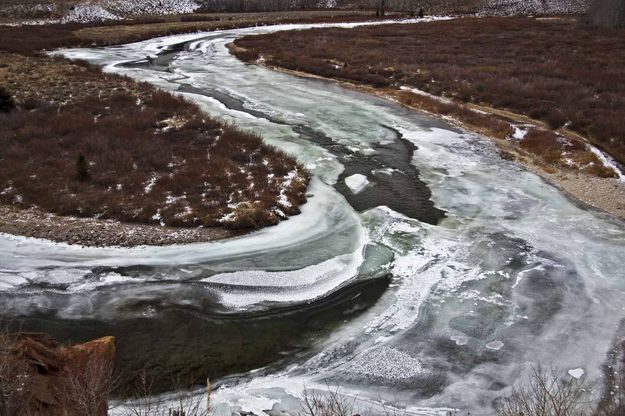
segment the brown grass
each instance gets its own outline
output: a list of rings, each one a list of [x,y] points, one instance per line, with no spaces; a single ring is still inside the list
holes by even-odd
[[[290,12],[255,13],[224,13],[150,17],[139,18],[131,21],[113,21],[94,24],[63,24],[20,26],[21,27],[0,26],[0,51],[31,55],[37,54],[42,50],[49,50],[66,47],[106,46],[134,42],[160,36],[224,29],[231,29],[261,25],[287,23],[312,23],[346,21],[359,21],[373,19],[369,12],[351,11],[322,11]]]
[[[395,94],[400,103],[409,106],[418,108],[439,115],[452,117],[461,120],[467,125],[475,130],[483,131],[489,135],[499,139],[506,139],[512,132],[511,124],[492,115],[473,111],[462,105],[452,102],[444,102],[434,98],[415,94],[408,91],[401,91]]]
[[[40,333],[18,333],[0,333],[0,414],[10,416],[38,416],[42,415],[59,416],[68,414],[102,416],[108,413],[108,397],[112,384],[113,358],[109,352],[98,346],[84,344],[77,347],[64,347],[48,335]]]
[[[299,213],[297,206],[305,201],[307,174],[293,160],[277,150],[263,145],[259,137],[204,116],[197,107],[181,99],[120,76],[105,75],[87,65],[57,59],[1,54],[7,63],[0,70],[0,78],[11,88],[19,109],[0,115],[0,202],[25,208],[34,207],[58,214],[113,219],[128,222],[161,224],[172,226],[224,226],[232,228],[254,228],[277,223],[284,216]],[[87,160],[89,180],[82,180],[77,170],[77,159],[81,153]],[[297,171],[302,183],[283,184],[291,171]],[[291,204],[278,203],[281,194],[285,195]]]
[[[18,106],[17,110],[0,116],[0,202],[25,208],[34,207],[57,214],[114,219],[129,222],[164,224],[172,226],[223,226],[231,228],[254,228],[277,223],[281,219],[299,212],[298,206],[305,202],[308,175],[295,161],[276,149],[263,145],[259,137],[203,116],[195,106],[132,80],[103,74],[87,64],[42,56],[40,50],[74,46],[106,45],[136,41],[161,35],[289,22],[319,22],[369,19],[368,13],[356,12],[319,11],[314,12],[243,13],[161,17],[91,25],[76,24],[14,27],[0,26],[0,84],[8,89]],[[81,153],[88,163],[88,175],[77,172],[77,159]],[[297,179],[288,179],[294,171]],[[153,182],[148,192],[146,185]]]
[[[34,206],[62,215],[94,216],[132,222],[157,223],[174,226],[220,226],[219,218],[232,211],[228,204],[248,204],[255,215],[253,221],[243,220],[222,223],[233,228],[252,228],[276,223],[278,219],[272,212],[281,207],[277,202],[281,189],[281,176],[268,180],[270,174],[280,169],[296,170],[306,177],[296,163],[279,152],[264,146],[259,137],[203,117],[196,108],[163,92],[152,92],[149,99],[138,105],[135,96],[121,93],[104,100],[88,99],[63,107],[46,107],[30,111],[17,111],[0,117],[0,145],[4,149],[0,157],[0,202],[26,207]],[[89,165],[90,180],[82,182],[75,171],[78,154],[83,154]],[[165,121],[176,117],[181,121],[179,127],[173,127]],[[285,192],[299,194],[303,190],[286,187]],[[152,190],[146,191],[146,185],[153,180]]]
[[[609,153],[621,163],[625,163],[625,46],[622,41],[625,30],[607,31],[587,28],[567,20],[540,20],[525,18],[468,18],[424,24],[380,26],[351,29],[321,29],[256,36],[237,40],[235,45],[248,50],[242,59],[253,60],[262,55],[269,64],[329,77],[371,85],[375,87],[405,85],[413,86],[436,95],[451,98],[459,102],[483,104],[520,113],[545,122],[554,129],[566,125],[570,129],[585,136],[594,144]]]

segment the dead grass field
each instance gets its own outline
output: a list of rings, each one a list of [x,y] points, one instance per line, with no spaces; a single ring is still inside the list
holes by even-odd
[[[305,202],[308,175],[294,160],[277,150],[263,145],[259,137],[206,117],[194,105],[123,77],[106,75],[88,65],[43,55],[41,51],[63,47],[119,44],[172,34],[290,22],[328,22],[369,19],[368,12],[319,11],[314,12],[239,13],[235,14],[201,14],[142,18],[137,20],[93,25],[0,26],[0,84],[13,96],[18,108],[6,114],[0,112],[0,203],[26,209],[33,208],[57,214],[172,226],[217,226],[237,229],[262,227],[299,212],[298,206]],[[84,156],[87,169],[87,178],[78,166],[80,155]]]
[[[285,12],[192,14],[188,15],[143,17],[132,20],[116,21],[97,24],[64,24],[20,26],[0,26],[0,51],[31,55],[36,54],[43,50],[50,50],[63,47],[73,47],[106,46],[134,42],[160,36],[224,29],[229,29],[261,25],[288,23],[310,23],[372,20],[371,12],[355,11],[316,11],[296,12],[289,11]]]
[[[25,208],[38,207],[52,213],[175,226],[224,226],[232,228],[252,228],[274,224],[282,217],[299,212],[297,208],[305,199],[307,175],[294,161],[275,149],[263,145],[260,138],[204,116],[197,107],[171,95],[117,76],[103,75],[96,69],[43,58],[21,58],[22,79],[30,66],[35,74],[45,72],[48,76],[35,79],[23,90],[24,83],[7,83],[15,88],[15,98],[19,109],[0,116],[0,202]],[[81,154],[86,158],[89,179],[81,178],[76,162]],[[79,85],[83,85],[82,93],[70,96],[69,91],[79,92]],[[283,194],[288,202],[280,203]],[[66,97],[58,96],[64,89]]]
[[[179,98],[123,77],[103,74],[99,69],[77,62],[41,56],[28,56],[0,52],[0,84],[12,94],[17,108],[0,116],[0,203],[28,209],[32,207],[58,214],[173,226],[218,226],[230,228],[255,228],[277,223],[281,218],[298,213],[298,206],[305,202],[308,175],[295,161],[279,151],[264,145],[258,136],[244,132],[203,115],[197,107]],[[78,166],[80,154],[85,158],[88,178],[81,177]]]
[[[610,154],[621,163],[625,163],[625,110],[625,30],[609,31],[587,28],[570,19],[494,18],[467,18],[423,24],[380,26],[351,29],[321,29],[293,32],[285,32],[239,39],[235,46],[245,49],[236,54],[242,59],[253,61],[262,55],[268,64],[290,69],[381,88],[395,89],[401,86],[411,86],[435,95],[452,99],[456,103],[479,104],[511,111],[541,121],[554,130],[565,127],[585,137],[592,143]],[[554,134],[542,141],[532,139],[524,146],[529,150],[547,154],[558,137]],[[574,150],[579,144],[561,146],[561,151]],[[600,176],[608,173],[597,171]]]

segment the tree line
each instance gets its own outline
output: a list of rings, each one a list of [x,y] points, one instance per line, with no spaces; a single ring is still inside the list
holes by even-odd
[[[278,11],[301,10],[328,9],[347,9],[378,10],[381,5],[381,0],[197,0],[200,7],[198,12],[207,13],[216,13],[221,12],[225,13],[240,12],[267,12]],[[395,11],[408,12],[417,10],[419,6],[418,0],[384,0],[383,7],[385,11]]]
[[[609,29],[625,28],[625,0],[595,0],[589,10],[587,17],[588,23],[592,24],[592,25]]]

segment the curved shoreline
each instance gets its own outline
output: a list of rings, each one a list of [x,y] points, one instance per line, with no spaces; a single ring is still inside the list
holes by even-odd
[[[159,225],[126,223],[118,221],[55,215],[36,209],[22,209],[12,206],[0,205],[0,233],[45,239],[50,241],[98,247],[107,246],[132,247],[142,245],[159,245],[182,244],[213,241],[238,236],[247,232],[223,227],[191,228],[183,227],[164,227]],[[564,192],[573,199],[585,205],[601,210],[621,219],[625,219],[625,182],[610,178],[601,178],[552,166],[553,172],[545,172],[544,165],[536,156],[522,150],[508,140],[499,138],[491,134],[485,129],[479,129],[457,117],[440,115],[417,104],[404,102],[399,94],[405,91],[388,88],[376,88],[352,82],[279,67],[262,62],[255,62],[268,68],[296,76],[336,82],[345,87],[377,96],[414,110],[440,118],[451,124],[492,139],[506,157],[510,157]],[[468,109],[501,117],[502,110],[483,106],[469,105]],[[507,112],[505,116],[514,120],[539,124],[540,122],[519,114]],[[232,43],[227,46],[232,51],[238,49],[246,51]]]
[[[577,202],[625,220],[625,183],[616,178],[603,178],[571,170],[566,170],[556,166],[548,165],[554,170],[553,174],[544,170],[545,163],[539,160],[537,156],[525,151],[514,145],[511,141],[497,137],[485,129],[480,129],[456,117],[443,115],[432,112],[421,106],[403,102],[397,95],[403,91],[386,88],[379,89],[366,85],[352,82],[284,68],[262,62],[253,63],[272,70],[299,77],[334,82],[351,89],[373,95],[398,104],[403,107],[441,119],[455,126],[492,140],[505,157],[512,157],[514,161],[523,166],[563,192]],[[479,111],[498,116],[499,109],[480,106],[479,110],[471,108],[472,111]],[[227,45],[231,52],[237,50],[246,50],[232,43]],[[528,119],[524,115],[516,114],[519,118]],[[534,120],[537,125],[541,123]]]
[[[4,233],[19,236],[43,239],[55,242],[95,247],[130,247],[146,245],[156,246],[214,241],[241,235],[247,232],[240,230],[232,230],[221,227],[199,228],[171,227],[157,225],[124,223],[119,221],[56,215],[36,209],[22,209],[12,206],[0,205],[0,233]]]

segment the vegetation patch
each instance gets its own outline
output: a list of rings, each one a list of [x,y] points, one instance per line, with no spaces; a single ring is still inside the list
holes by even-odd
[[[363,21],[374,19],[369,11],[306,11],[296,12],[290,11],[266,13],[232,13],[194,14],[174,16],[153,16],[139,17],[133,20],[101,22],[94,24],[68,23],[64,24],[31,25],[15,26],[0,25],[0,51],[12,52],[27,55],[38,55],[42,49],[49,50],[65,47],[82,47],[105,46],[135,42],[156,37],[216,30],[241,28],[262,25],[292,23],[309,23]]]
[[[0,145],[0,203],[4,212],[9,212],[0,225],[0,231],[89,245],[121,245],[182,243],[208,240],[238,233],[230,230],[249,229],[277,223],[281,219],[299,212],[298,206],[305,202],[309,174],[291,158],[276,149],[263,145],[259,137],[205,116],[194,105],[124,77],[107,75],[85,63],[47,56],[42,51],[65,47],[88,47],[121,44],[165,35],[283,23],[304,23],[369,20],[369,11],[292,11],[269,13],[227,13],[140,17],[130,20],[83,24],[20,25],[20,20],[0,27]],[[99,222],[100,234],[91,232],[97,219],[111,219]],[[184,231],[162,226],[191,227]],[[148,224],[161,225],[150,229]]]
[[[577,133],[611,155],[621,164],[625,163],[625,75],[625,45],[622,41],[625,31],[590,28],[570,19],[490,18],[471,19],[467,18],[426,24],[373,26],[351,29],[320,29],[292,32],[282,32],[238,39],[234,51],[242,60],[253,61],[262,57],[267,64],[390,90],[408,86],[450,101],[435,104],[441,112],[462,111],[459,106],[455,111],[450,103],[487,106],[511,111],[541,122],[550,129]],[[404,94],[415,100],[426,100],[414,94]],[[493,126],[500,136],[505,130]],[[537,149],[534,145],[525,148]]]
[[[8,87],[10,102],[15,102],[16,108],[0,115],[0,203],[26,208],[35,208],[58,214],[175,226],[223,226],[229,228],[255,228],[277,223],[282,218],[299,212],[298,206],[304,202],[309,176],[295,161],[276,149],[264,145],[259,137],[205,116],[197,107],[179,98],[123,77],[103,74],[97,69],[63,60],[3,54],[5,65],[0,70],[0,80]]]

